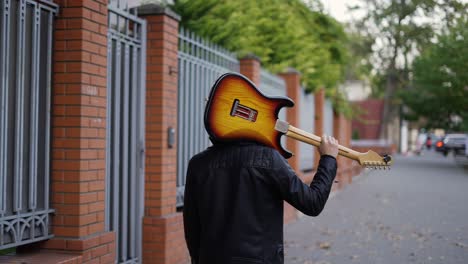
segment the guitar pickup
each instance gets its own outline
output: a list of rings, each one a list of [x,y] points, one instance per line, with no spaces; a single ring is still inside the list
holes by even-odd
[[[254,122],[257,120],[258,112],[256,110],[240,104],[240,101],[237,99],[235,99],[233,103],[233,104],[230,115],[233,116],[237,116],[244,119],[249,121]]]

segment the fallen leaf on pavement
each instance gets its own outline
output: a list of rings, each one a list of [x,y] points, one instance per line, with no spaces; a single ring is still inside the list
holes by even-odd
[[[319,244],[319,248],[322,249],[329,249],[331,246],[332,245],[328,242],[320,242]]]
[[[468,248],[468,245],[464,244],[460,242],[454,242],[453,244],[456,246],[463,248]]]

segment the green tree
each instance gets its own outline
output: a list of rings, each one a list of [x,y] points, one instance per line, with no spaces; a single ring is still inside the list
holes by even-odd
[[[382,136],[386,138],[386,126],[399,112],[401,102],[396,95],[397,91],[407,88],[410,82],[412,59],[426,47],[431,44],[434,34],[451,24],[465,12],[467,5],[460,0],[361,0],[361,4],[350,9],[365,11],[366,15],[355,22],[355,26],[360,29],[361,35],[374,37],[376,41],[373,45],[374,56],[370,57],[370,62],[373,66],[373,81],[375,94],[383,97],[385,101],[382,126]],[[439,18],[445,18],[445,23],[433,23]]]
[[[346,30],[348,38],[347,48],[350,54],[350,58],[346,67],[346,80],[360,80],[368,78],[372,70],[372,65],[369,59],[372,54],[372,46],[376,40],[371,36],[367,35],[367,36],[360,34],[359,30],[355,28],[353,24],[348,24]]]
[[[323,87],[336,98],[343,97],[337,89],[340,82],[344,80],[348,63],[350,58],[347,43],[347,35],[342,24],[321,11],[322,7],[320,1],[314,0],[304,2],[299,0],[260,0],[256,1],[246,0],[176,0],[172,7],[182,18],[181,25],[214,42],[236,53],[241,57],[250,53],[257,55],[261,60],[263,66],[275,73],[283,71],[288,67],[293,67],[302,73],[301,81],[308,91],[313,91],[318,88]],[[340,105],[341,111],[346,111],[346,101],[336,99],[335,103]]]
[[[420,56],[416,58],[413,64],[413,87],[402,93],[401,97],[404,103],[408,108],[407,119],[416,120],[422,119],[426,121],[427,128],[443,128],[454,131],[468,131],[468,21],[468,17],[462,18],[446,32],[437,37],[437,43],[432,44],[425,49]]]

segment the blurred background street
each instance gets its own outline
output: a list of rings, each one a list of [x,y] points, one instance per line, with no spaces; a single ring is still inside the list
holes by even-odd
[[[285,226],[285,263],[323,264],[332,263],[468,263],[468,211],[467,207],[468,195],[468,174],[466,158],[443,157],[431,151],[426,151],[420,156],[397,156],[392,170],[388,171],[379,170],[366,172],[357,178],[353,184],[332,196],[321,215],[315,218],[304,216],[297,221]]]

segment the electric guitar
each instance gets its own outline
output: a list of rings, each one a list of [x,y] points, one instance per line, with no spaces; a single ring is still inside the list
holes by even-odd
[[[294,103],[290,98],[275,96],[267,96],[257,89],[255,85],[245,77],[239,74],[227,73],[218,78],[211,90],[205,110],[204,117],[205,126],[208,133],[213,139],[220,141],[229,141],[244,140],[255,141],[267,146],[274,148],[285,158],[290,158],[293,154],[281,146],[281,136],[284,135],[317,147],[320,145],[321,141],[320,137],[292,126],[286,122],[278,119],[278,113],[282,107],[293,107]],[[338,154],[354,160],[364,167],[383,168],[387,168],[392,164],[392,160],[391,156],[386,155],[382,157],[373,151],[368,151],[365,153],[358,152],[340,145]]]

